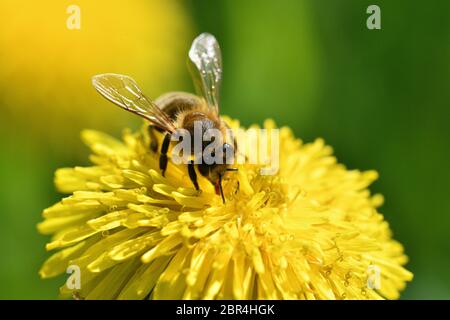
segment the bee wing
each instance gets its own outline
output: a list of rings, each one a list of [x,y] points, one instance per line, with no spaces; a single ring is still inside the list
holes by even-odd
[[[92,83],[94,87],[103,97],[124,109],[140,116],[146,119],[156,126],[166,131],[173,132],[176,130],[172,121],[160,108],[144,95],[133,79],[128,76],[110,73],[97,75],[92,78]]]
[[[194,40],[189,52],[190,67],[192,76],[197,90],[206,100],[209,107],[213,109],[218,114],[219,112],[219,97],[222,74],[222,62],[221,51],[218,43],[214,36],[208,33],[202,33]]]

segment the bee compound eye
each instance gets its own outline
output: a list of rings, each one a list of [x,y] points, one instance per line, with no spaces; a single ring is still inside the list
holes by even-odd
[[[231,152],[233,151],[233,147],[229,144],[228,143],[224,143],[223,146],[223,151],[224,153],[228,152],[232,151]]]

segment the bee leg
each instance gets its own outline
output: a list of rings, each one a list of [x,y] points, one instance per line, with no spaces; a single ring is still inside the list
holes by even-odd
[[[165,173],[167,166],[168,159],[167,154],[170,143],[171,138],[171,134],[169,133],[168,132],[165,136],[161,146],[159,162],[159,166],[163,177],[164,175],[165,177]]]
[[[150,149],[154,152],[156,152],[158,148],[158,141],[154,131],[155,129],[156,128],[152,125],[149,125],[148,128],[148,133],[151,141],[150,142]]]
[[[188,171],[189,177],[192,182],[193,183],[196,190],[198,191],[200,190],[199,187],[197,179],[197,175],[195,171],[194,162],[193,160],[189,160],[188,163]]]

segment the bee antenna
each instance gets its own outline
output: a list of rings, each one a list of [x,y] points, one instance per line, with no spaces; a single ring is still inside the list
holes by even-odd
[[[238,170],[238,168],[226,168],[226,171],[230,171],[237,172]]]
[[[219,175],[219,188],[223,203],[225,204],[225,198],[223,193],[222,182],[222,177],[223,176]]]

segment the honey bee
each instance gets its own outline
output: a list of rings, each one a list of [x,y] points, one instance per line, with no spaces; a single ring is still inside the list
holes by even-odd
[[[201,133],[201,138],[208,129],[218,129],[221,133],[220,138],[213,141],[214,149],[222,152],[216,158],[224,160],[208,164],[204,161],[193,161],[197,159],[203,160],[203,150],[211,143],[202,141],[202,149],[200,153],[192,148],[190,152],[191,159],[187,162],[188,175],[196,190],[200,191],[195,168],[214,185],[217,194],[221,196],[224,203],[225,201],[222,185],[223,177],[227,171],[237,171],[229,166],[230,161],[224,157],[235,157],[237,146],[235,139],[225,132],[229,126],[219,117],[219,96],[222,74],[222,61],[220,47],[214,36],[205,32],[194,39],[188,54],[188,61],[191,73],[198,95],[182,92],[171,92],[163,95],[154,102],[144,94],[133,79],[125,75],[113,74],[102,74],[92,77],[92,83],[96,90],[104,97],[118,106],[149,121],[149,133],[151,140],[150,149],[154,152],[159,152],[159,166],[163,177],[169,160],[167,155],[173,134],[180,128],[187,130],[192,138],[195,134],[194,127],[195,122],[200,123]],[[164,138],[159,148],[154,130],[164,133]]]

